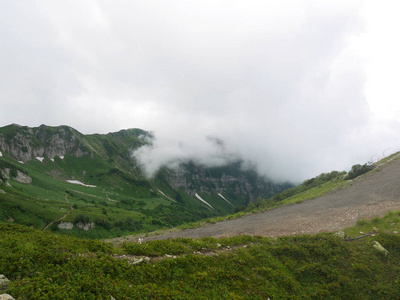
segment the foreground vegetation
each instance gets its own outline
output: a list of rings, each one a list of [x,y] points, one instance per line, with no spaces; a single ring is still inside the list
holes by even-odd
[[[392,232],[400,231],[400,213],[391,212],[385,218],[362,222],[356,227],[347,229],[346,234],[354,236],[359,234],[359,229],[369,233],[376,226],[381,232],[376,236],[347,242],[331,234],[307,235],[280,238],[276,240],[260,237],[242,236],[222,239],[206,238],[197,240],[185,239],[156,241],[140,244],[126,243],[118,247],[98,241],[87,240],[35,230],[21,225],[0,223],[0,273],[12,280],[6,291],[17,299],[110,299],[112,295],[116,299],[268,299],[367,299],[397,299],[400,295],[400,237]],[[390,252],[387,257],[372,248],[372,240],[377,240]],[[147,256],[152,260],[134,264],[134,255]]]

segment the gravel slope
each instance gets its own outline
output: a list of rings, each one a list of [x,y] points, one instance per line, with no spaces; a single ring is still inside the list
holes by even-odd
[[[298,204],[280,207],[272,210],[214,224],[208,224],[195,229],[177,230],[172,232],[166,231],[158,235],[146,237],[142,236],[143,240],[151,240],[183,237],[190,238],[199,238],[208,236],[215,237],[231,236],[244,234],[274,237],[285,235],[301,234],[305,233],[310,234],[329,231],[336,231],[356,224],[359,211],[361,219],[368,219],[386,214],[390,210],[400,210],[400,156],[397,155],[379,171],[375,170],[353,181],[352,185],[346,188],[318,198],[304,201]],[[118,243],[123,240],[137,241],[138,235],[110,240]]]

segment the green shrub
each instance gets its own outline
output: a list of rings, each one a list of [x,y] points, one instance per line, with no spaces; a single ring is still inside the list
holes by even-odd
[[[43,232],[19,225],[0,223],[0,248],[2,252],[0,259],[0,269],[11,281],[7,291],[17,299],[109,299],[113,297],[117,299],[336,299],[398,299],[400,288],[398,279],[400,272],[400,237],[382,233],[375,237],[390,253],[388,257],[377,255],[369,241],[363,240],[348,242],[335,238],[332,234],[306,235],[280,238],[276,240],[261,237],[243,236],[219,239],[213,238],[164,240],[142,243],[125,243],[121,249],[117,249],[106,243],[53,234],[47,231]],[[156,256],[149,263],[131,263],[138,259],[121,254]],[[165,254],[179,255],[175,258],[165,258]]]
[[[370,171],[373,169],[373,165],[367,163],[363,165],[357,164],[352,166],[352,168],[350,172],[348,172],[348,180],[353,179]]]
[[[100,219],[96,219],[95,224],[104,228],[105,229],[109,230],[113,227],[109,220],[102,218]]]
[[[143,227],[142,223],[139,221],[129,217],[125,219],[117,221],[114,222],[114,226],[120,228],[121,230],[128,231],[137,231],[142,229]]]
[[[77,215],[74,219],[73,223],[75,224],[80,223],[82,223],[86,224],[91,222],[90,216],[82,214],[78,214],[80,215]]]

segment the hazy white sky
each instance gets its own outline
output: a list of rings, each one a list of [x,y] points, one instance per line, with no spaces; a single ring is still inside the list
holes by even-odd
[[[133,127],[153,131],[157,138],[153,147],[135,153],[150,175],[162,164],[172,164],[178,159],[195,159],[206,164],[220,164],[234,157],[241,157],[256,164],[260,172],[274,179],[300,181],[326,171],[347,169],[356,163],[362,163],[378,157],[400,149],[400,93],[398,88],[400,64],[399,19],[396,14],[400,8],[396,1],[235,1],[158,1],[67,1],[40,0],[36,1],[1,1],[0,6],[0,126],[16,123],[29,126],[48,125],[69,125],[84,133],[105,133]]]

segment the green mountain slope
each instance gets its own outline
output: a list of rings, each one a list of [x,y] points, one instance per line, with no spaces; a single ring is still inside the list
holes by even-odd
[[[18,299],[244,299],[398,299],[400,292],[399,278],[400,272],[400,238],[397,234],[380,232],[374,237],[345,241],[332,234],[306,235],[275,239],[245,236],[217,239],[212,238],[167,240],[142,243],[126,243],[118,248],[102,242],[58,235],[14,224],[0,223],[0,272],[10,280],[5,291]],[[370,232],[374,226],[393,228],[391,224],[399,224],[399,213],[392,213],[383,219],[362,225]],[[390,254],[385,255],[375,249],[373,241],[378,241]]]
[[[253,171],[242,171],[240,161],[228,166],[216,168],[207,168],[191,163],[184,164],[179,171],[163,168],[152,181],[145,178],[131,154],[133,150],[147,144],[152,135],[140,129],[130,129],[108,134],[83,135],[74,129],[66,126],[52,127],[43,125],[36,128],[25,127],[14,124],[0,128],[0,221],[13,222],[48,230],[89,237],[108,237],[122,235],[129,232],[139,232],[171,227],[209,217],[230,214],[239,206],[245,205],[259,197],[268,197],[289,187],[289,185],[276,185],[259,176]]]

